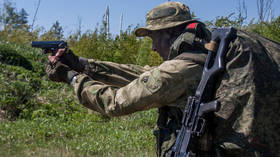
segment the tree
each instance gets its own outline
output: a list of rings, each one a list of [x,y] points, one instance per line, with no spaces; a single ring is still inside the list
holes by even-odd
[[[257,6],[259,18],[259,20],[261,23],[265,21],[267,21],[268,17],[269,19],[269,14],[272,14],[272,6],[273,0],[257,0]]]
[[[61,25],[60,27],[60,24],[57,20],[52,26],[50,30],[52,33],[53,31],[54,37],[56,40],[61,40],[63,37],[63,29]]]
[[[22,8],[18,13],[18,22],[17,20],[18,24],[22,24],[23,25],[28,23],[27,17],[28,19],[28,14],[25,10],[25,9]]]
[[[60,21],[57,21],[51,26],[50,30],[43,34],[41,37],[42,40],[62,40],[63,38],[63,32],[64,32],[62,27],[59,22]]]
[[[27,24],[28,22],[27,17],[28,19],[28,13],[22,8],[18,13],[14,4],[7,0],[5,0],[3,6],[2,13],[0,16],[0,20],[4,27],[4,30],[20,29],[24,29],[28,28]]]
[[[2,13],[1,18],[1,23],[3,24],[4,28],[4,30],[7,26],[8,25],[9,25],[15,22],[17,17],[16,9],[10,1],[4,1]]]
[[[28,19],[28,14],[23,8],[19,11],[21,12],[18,12],[17,18],[14,24],[14,28],[18,28],[22,29],[26,27],[24,26],[26,26],[28,22],[27,17]]]

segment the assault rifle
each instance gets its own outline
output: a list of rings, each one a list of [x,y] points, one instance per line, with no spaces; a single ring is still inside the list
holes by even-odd
[[[229,43],[236,38],[236,29],[232,28],[217,28],[212,30],[212,34],[211,41],[214,45],[219,43],[219,46],[217,52],[213,51],[208,51],[208,56],[207,56],[203,71],[202,78],[196,91],[195,96],[190,96],[183,114],[182,125],[181,129],[179,130],[177,138],[175,143],[171,150],[167,153],[169,157],[195,157],[198,145],[198,140],[204,133],[207,128],[207,121],[209,122],[211,116],[208,114],[218,111],[221,105],[215,98],[215,86],[212,85],[217,79],[217,78],[225,69],[225,63],[224,59],[228,48]]]
[[[63,48],[67,48],[67,42],[61,41],[32,41],[31,44],[32,47],[40,48],[42,49],[44,54],[48,53],[52,53],[54,56],[58,50],[58,49]]]

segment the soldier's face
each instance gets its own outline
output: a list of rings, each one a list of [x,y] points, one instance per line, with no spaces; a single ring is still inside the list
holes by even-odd
[[[171,37],[169,33],[167,31],[163,30],[158,30],[160,31],[152,31],[149,36],[153,41],[152,48],[153,51],[157,51],[163,59],[163,60],[167,60],[168,58],[169,52],[171,45]]]

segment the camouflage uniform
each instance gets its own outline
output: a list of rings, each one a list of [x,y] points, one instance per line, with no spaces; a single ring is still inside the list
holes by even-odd
[[[220,111],[215,114],[214,122],[215,128],[213,136],[213,146],[209,152],[202,151],[198,156],[237,157],[243,156],[250,157],[260,157],[279,156],[280,152],[280,131],[279,127],[280,109],[280,75],[279,71],[280,59],[280,44],[268,39],[241,31],[238,31],[238,37],[230,45],[226,58],[227,65],[226,71],[219,81],[219,85],[217,91],[216,96],[220,101],[222,105]],[[144,68],[139,66],[119,64],[108,62],[89,60],[88,75],[83,74],[78,75],[74,83],[75,91],[80,101],[83,105],[104,115],[111,116],[119,116],[128,114],[139,111],[147,110],[151,108],[167,108],[166,113],[165,121],[161,127],[165,129],[164,135],[160,140],[160,155],[164,157],[174,143],[176,136],[176,132],[180,127],[180,123],[182,115],[182,109],[186,103],[186,96],[193,95],[200,79],[204,61],[206,55],[198,48],[196,52],[188,46],[181,45],[191,45],[195,47],[196,36],[191,35],[189,32],[185,32],[173,43],[170,55],[170,60],[163,63],[159,66],[154,68]],[[143,35],[149,31],[142,28],[137,32]]]
[[[191,60],[174,60],[165,62],[159,66],[147,71],[146,69],[135,65],[126,65],[109,62],[105,62],[89,60],[90,66],[93,72],[90,72],[90,76],[84,74],[78,75],[75,84],[75,90],[81,103],[87,107],[108,116],[119,116],[129,114],[138,111],[147,110],[151,108],[161,107],[167,105],[176,105],[178,100],[182,95],[186,95],[186,92],[189,86],[194,86],[193,81],[199,80],[201,75],[202,67]],[[101,70],[96,73],[96,68]],[[181,85],[177,82],[183,83]]]
[[[260,36],[240,31],[238,33],[238,37],[231,45],[226,57],[227,61],[226,73],[224,74],[220,85],[217,91],[216,95],[222,103],[222,107],[216,115],[217,115],[216,121],[217,125],[215,132],[217,137],[215,141],[221,148],[227,150],[227,156],[252,156],[256,157],[263,156],[280,156],[280,122],[276,119],[280,119],[280,75],[279,70],[280,66],[280,44]]]

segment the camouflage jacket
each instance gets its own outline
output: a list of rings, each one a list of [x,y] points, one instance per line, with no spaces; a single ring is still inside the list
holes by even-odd
[[[238,31],[238,37],[231,44],[226,57],[227,64],[225,73],[222,78],[216,94],[216,96],[221,102],[222,106],[219,112],[217,112],[214,121],[217,126],[215,130],[214,143],[214,156],[244,156],[248,157],[273,156],[279,156],[280,152],[280,131],[279,127],[280,109],[280,75],[279,71],[280,59],[280,48],[279,44],[266,38]],[[182,109],[186,103],[185,99],[187,95],[193,95],[201,76],[203,65],[201,61],[205,59],[205,55],[187,51],[169,61],[166,61],[159,66],[154,68],[145,68],[134,65],[126,65],[99,61],[89,60],[90,66],[90,71],[89,75],[82,74],[78,76],[74,85],[75,91],[80,101],[84,106],[108,116],[119,116],[128,114],[139,111],[166,106],[174,106]],[[165,150],[169,149],[172,145],[176,136],[174,130],[178,129],[176,126],[170,135],[171,143],[163,144]]]
[[[280,75],[279,71],[280,65],[280,44],[261,36],[239,31],[238,33],[238,37],[231,45],[226,57],[227,63],[226,70],[216,94],[222,104],[220,111],[216,115],[216,120],[217,126],[215,131],[216,135],[216,144],[227,151],[228,156],[246,156],[250,157],[269,156],[280,156],[280,122],[276,119],[280,119]]]
[[[156,108],[168,105],[173,106],[178,104],[178,99],[187,92],[189,87],[193,87],[193,81],[199,80],[201,75],[202,67],[191,60],[178,60],[166,61],[159,66],[154,68],[144,68],[139,66],[133,65],[116,64],[116,63],[100,61],[89,60],[90,66],[93,71],[90,72],[90,76],[84,74],[78,75],[76,82],[74,85],[78,98],[83,105],[106,116],[119,116],[133,113],[139,111],[147,110],[151,108]],[[178,83],[179,82],[185,84],[184,86]]]

